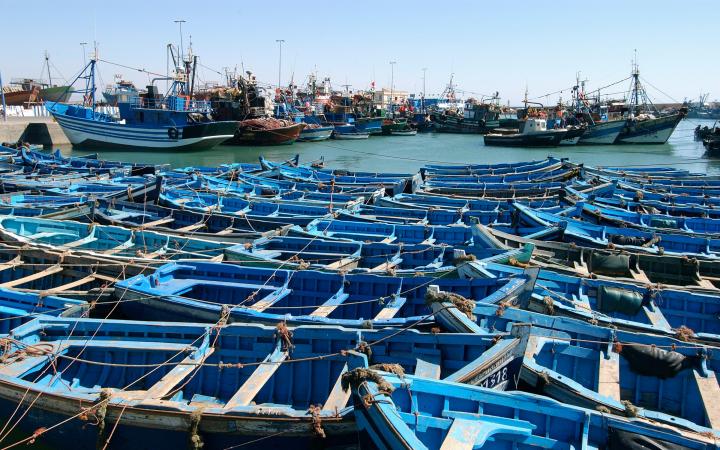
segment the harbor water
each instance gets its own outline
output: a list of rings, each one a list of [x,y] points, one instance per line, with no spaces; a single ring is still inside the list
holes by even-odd
[[[693,139],[694,128],[698,125],[712,127],[713,121],[693,119],[683,119],[667,143],[662,145],[565,146],[554,148],[512,148],[484,147],[482,136],[438,133],[426,133],[413,136],[373,136],[366,140],[330,140],[318,142],[299,142],[291,145],[263,147],[218,146],[209,151],[193,152],[147,152],[99,151],[103,159],[156,163],[169,163],[174,167],[199,166],[213,166],[234,162],[257,162],[260,155],[274,161],[286,160],[299,153],[303,164],[324,157],[327,166],[361,171],[414,172],[426,164],[498,163],[541,159],[550,154],[557,157],[569,158],[573,162],[596,166],[623,166],[627,167],[658,166],[670,166],[713,175],[720,174],[720,160],[704,158],[705,150],[702,143]],[[74,150],[68,146],[60,149],[67,155],[87,155],[87,150]]]

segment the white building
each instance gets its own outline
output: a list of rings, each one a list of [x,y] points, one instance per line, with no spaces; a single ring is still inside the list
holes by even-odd
[[[387,109],[390,104],[396,105],[405,103],[409,97],[409,93],[406,91],[397,90],[393,89],[392,91],[388,88],[383,88],[380,90],[374,91],[373,98],[373,103],[377,104],[382,109]]]

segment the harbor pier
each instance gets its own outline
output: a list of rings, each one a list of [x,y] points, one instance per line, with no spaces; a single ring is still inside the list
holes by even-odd
[[[60,127],[51,117],[8,117],[6,121],[0,120],[0,142],[16,142],[20,140],[37,145],[49,146],[66,145],[70,143]]]

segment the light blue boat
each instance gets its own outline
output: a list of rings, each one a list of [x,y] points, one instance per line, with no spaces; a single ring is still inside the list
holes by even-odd
[[[436,316],[443,329],[463,333],[474,332],[480,334],[510,330],[515,323],[530,324],[532,328],[521,375],[525,390],[553,397],[565,403],[605,411],[622,416],[644,418],[660,423],[712,436],[719,437],[715,401],[720,365],[720,357],[713,347],[663,336],[631,332],[594,325],[583,320],[522,310],[511,306],[479,303],[472,310],[472,318],[448,303],[437,303],[432,306],[439,312]]]
[[[352,386],[357,424],[374,449],[529,449],[533,448],[614,449],[676,448],[689,449],[717,449],[716,440],[701,433],[711,433],[709,428],[693,433],[682,433],[672,428],[643,421],[614,416],[593,410],[566,405],[546,397],[523,393],[505,392],[450,382],[373,370],[365,363],[355,364],[360,370],[354,369],[345,376],[345,384]],[[505,381],[507,375],[501,368],[491,378]],[[364,356],[360,355],[355,360],[362,360]]]
[[[715,290],[695,291],[657,287],[617,281],[583,278],[559,273],[548,270],[539,270],[533,295],[525,297],[526,303],[519,303],[515,306],[537,312],[577,318],[604,326],[667,336],[682,335],[692,339],[717,345],[720,341],[720,307]],[[493,262],[475,261],[465,265],[459,270],[466,276],[490,276],[502,278],[527,275],[523,269]]]
[[[168,260],[185,259],[222,260],[228,249],[228,244],[203,240],[195,238],[173,235],[144,230],[133,230],[121,227],[57,220],[8,216],[0,216],[0,237],[7,241],[25,243],[49,250],[68,250],[74,253],[96,257],[102,260],[119,260],[141,262],[151,264]]]

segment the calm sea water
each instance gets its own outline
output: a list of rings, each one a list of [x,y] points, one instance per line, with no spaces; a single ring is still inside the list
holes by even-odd
[[[107,159],[155,163],[169,163],[174,167],[197,166],[216,166],[220,164],[234,162],[256,162],[260,154],[271,160],[286,160],[300,153],[301,162],[308,162],[324,157],[328,167],[368,171],[401,172],[414,172],[427,163],[491,163],[524,161],[541,159],[550,154],[557,157],[566,157],[575,162],[591,165],[618,166],[669,166],[720,175],[720,159],[714,160],[705,158],[703,144],[693,140],[693,129],[699,124],[712,126],[712,121],[684,119],[679,125],[667,143],[663,145],[581,146],[568,146],[549,149],[484,147],[482,136],[432,133],[404,137],[396,136],[373,136],[366,140],[348,141],[338,141],[332,140],[271,147],[254,147],[220,146],[201,152],[140,152],[101,151],[101,157]],[[65,147],[62,153],[80,155],[88,152]]]

